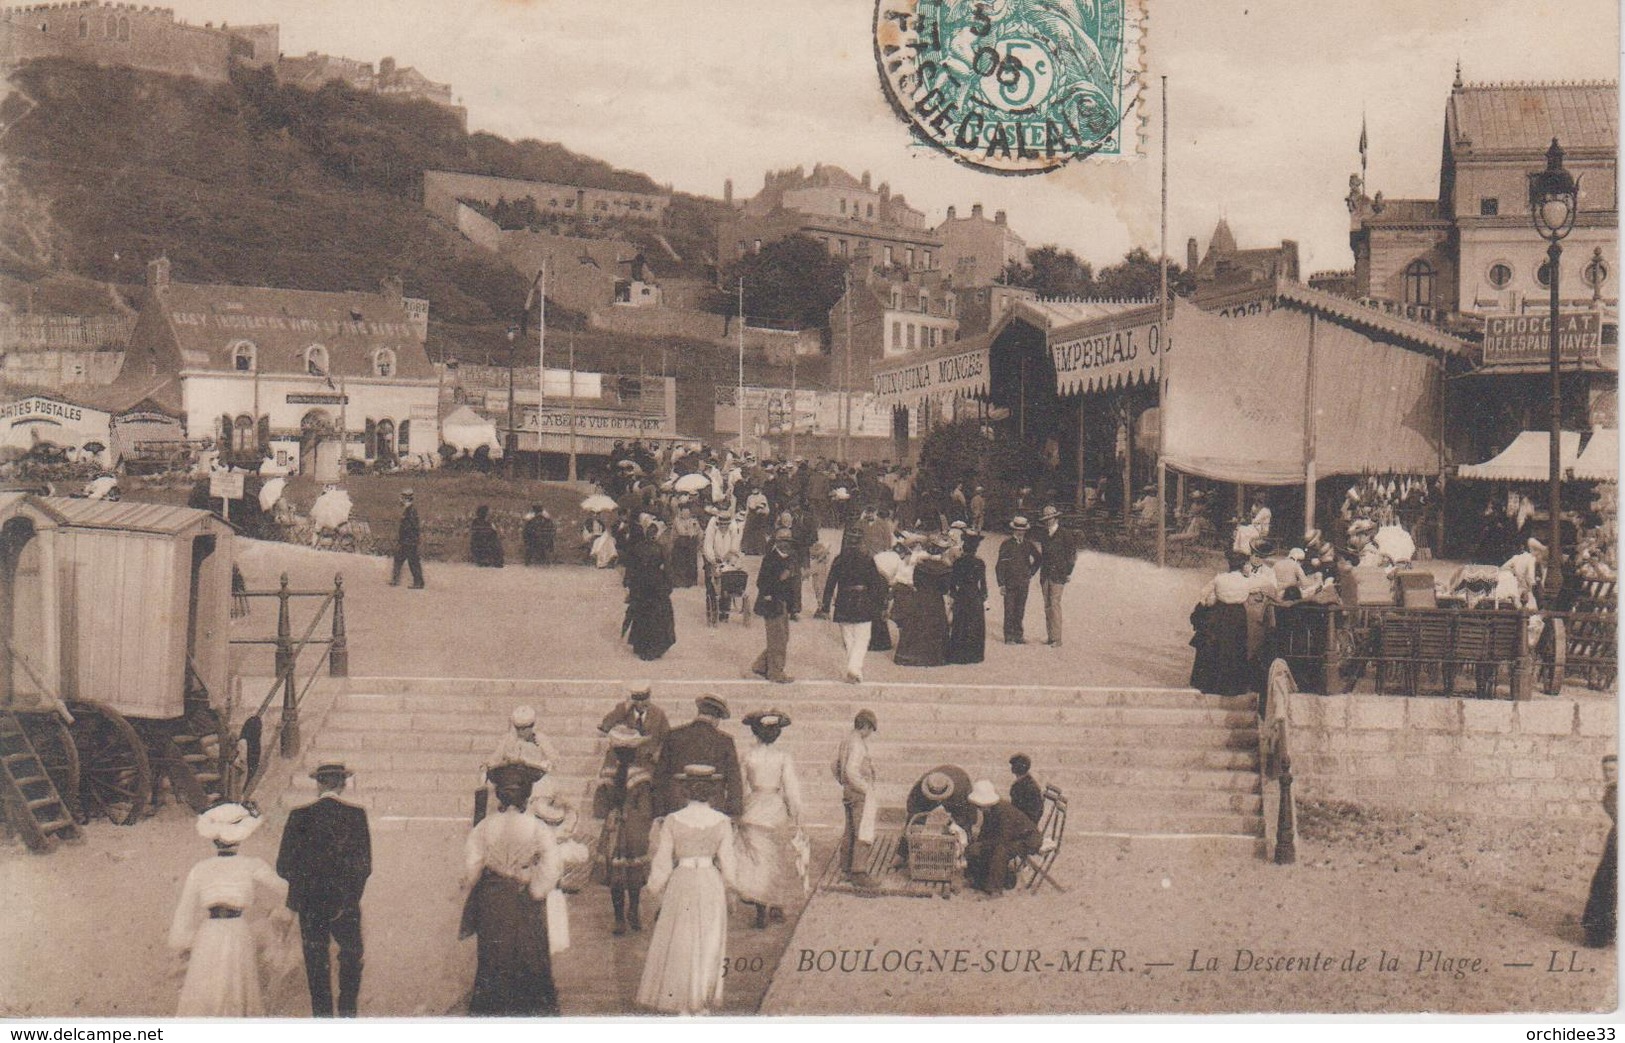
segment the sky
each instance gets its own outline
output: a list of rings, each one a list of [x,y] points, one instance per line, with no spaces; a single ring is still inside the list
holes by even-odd
[[[1103,266],[1133,247],[1159,248],[1161,76],[1167,76],[1169,147],[1169,253],[1182,262],[1188,235],[1205,245],[1222,215],[1244,248],[1298,240],[1304,272],[1351,267],[1345,198],[1364,117],[1369,129],[1369,190],[1392,198],[1436,196],[1445,106],[1459,59],[1467,82],[1617,79],[1620,61],[1618,0],[1141,0],[1147,91],[1142,101],[1143,157],[1121,161],[1083,160],[1046,176],[1011,178],[970,170],[914,142],[884,100],[872,53],[873,0],[457,0],[167,0],[181,20],[279,23],[285,55],[316,51],[376,62],[387,55],[453,87],[475,130],[555,142],[686,191],[718,197],[728,177],[741,197],[759,191],[765,171],[828,162],[888,183],[936,224],[950,205],[1003,210],[1030,247],[1053,242]]]

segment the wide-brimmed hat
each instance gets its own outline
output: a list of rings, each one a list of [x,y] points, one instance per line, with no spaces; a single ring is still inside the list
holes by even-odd
[[[347,779],[354,776],[354,772],[350,770],[341,762],[324,762],[309,774],[310,778],[319,780],[323,778],[342,778]]]
[[[534,767],[520,763],[503,763],[487,769],[486,776],[493,787],[499,794],[505,791],[511,792],[528,791],[544,773]]]
[[[783,728],[791,724],[791,717],[786,713],[775,708],[764,711],[753,712],[742,718],[742,723],[748,727],[762,726]]]
[[[411,489],[405,489],[400,494],[400,498],[404,500],[409,500],[414,499],[415,495],[414,491]]]
[[[527,705],[522,705],[515,708],[510,715],[510,724],[516,729],[535,725],[537,718],[534,708]]]
[[[854,727],[855,729],[866,725],[873,730],[878,730],[878,724],[876,716],[873,712],[867,709],[863,709],[856,714],[854,720]]]
[[[1047,505],[1040,511],[1040,520],[1043,521],[1059,518],[1060,514],[1059,510],[1053,505]]]
[[[568,814],[567,809],[550,803],[535,803],[530,810],[537,818],[548,825],[556,827],[563,824]]]
[[[226,802],[214,805],[199,815],[196,821],[196,828],[201,837],[225,846],[235,846],[243,842],[258,828],[262,821],[256,813],[242,803]]]
[[[651,698],[652,688],[652,682],[645,680],[628,682],[626,689],[628,699],[635,701],[647,701]]]
[[[1010,528],[1013,532],[1026,531],[1030,529],[1030,524],[1027,518],[1023,516],[1017,515],[1010,520]]]
[[[968,529],[968,523],[963,520],[956,520],[950,524],[950,530],[959,530],[963,531]]]
[[[1354,521],[1348,526],[1348,532],[1350,536],[1376,532],[1378,528],[1377,524],[1369,519],[1360,518]]]
[[[627,725],[622,724],[612,727],[606,735],[612,748],[625,748],[636,747],[646,741],[647,737]]]
[[[952,779],[944,773],[939,771],[934,771],[927,774],[921,781],[921,792],[928,800],[941,801],[950,796],[954,788]]]
[[[695,701],[697,711],[702,715],[725,720],[730,718],[730,711],[725,701],[715,695],[707,693],[699,697]]]
[[[1250,545],[1250,550],[1253,555],[1263,557],[1274,553],[1276,549],[1275,543],[1271,539],[1261,537],[1253,540]]]
[[[1526,542],[1526,547],[1529,552],[1538,554],[1547,551],[1547,546],[1538,539],[1533,537],[1529,537]]]
[[[990,807],[998,803],[998,794],[990,780],[982,779],[975,783],[967,799],[971,803],[980,807]]]

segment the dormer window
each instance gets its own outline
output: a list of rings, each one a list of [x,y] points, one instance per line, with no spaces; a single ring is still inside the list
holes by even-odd
[[[253,343],[246,341],[239,341],[234,345],[232,355],[232,367],[235,372],[253,372],[256,368],[256,348]]]
[[[330,371],[328,351],[325,347],[319,344],[313,344],[305,350],[305,363],[308,375],[326,377]]]
[[[393,377],[396,373],[396,354],[392,349],[378,349],[374,356],[374,372],[377,377]]]

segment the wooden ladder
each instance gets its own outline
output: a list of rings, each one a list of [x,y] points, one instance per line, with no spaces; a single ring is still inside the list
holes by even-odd
[[[77,839],[81,833],[58,789],[47,773],[33,745],[15,714],[9,711],[0,711],[0,789],[6,820],[32,851],[50,851],[57,838]]]

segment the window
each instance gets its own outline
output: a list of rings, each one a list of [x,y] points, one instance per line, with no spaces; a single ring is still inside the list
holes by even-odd
[[[78,34],[80,39],[87,39],[89,35],[89,31],[88,18],[82,15],[79,20],[79,30]]]
[[[118,40],[127,42],[130,38],[129,33],[129,18],[121,17],[118,23]]]
[[[906,345],[907,349],[913,351],[916,347],[916,327],[914,323],[909,323],[906,329]]]
[[[1586,284],[1594,288],[1607,282],[1609,271],[1608,266],[1599,258],[1593,258],[1587,265],[1583,274]]]
[[[253,343],[245,341],[240,341],[233,348],[233,369],[238,372],[253,372],[256,368],[256,349]]]
[[[839,251],[841,256],[848,256],[849,252],[849,244],[847,239],[839,239]]]
[[[398,453],[403,452],[410,452],[410,420],[402,420],[399,425],[396,437],[396,450]]]
[[[888,267],[892,266],[894,262],[894,251],[892,246],[888,245],[883,248],[883,264]]]
[[[1433,298],[1435,272],[1431,264],[1422,260],[1415,260],[1407,267],[1404,274],[1405,286],[1404,299],[1406,304],[1419,305],[1430,305]]]
[[[380,377],[392,377],[396,375],[396,354],[393,350],[385,348],[377,351],[374,356],[374,373]]]
[[[378,421],[375,431],[376,442],[374,456],[386,459],[393,459],[397,453],[395,429],[393,422],[386,418]]]
[[[762,240],[758,238],[753,241],[753,253],[760,254],[762,247]]]
[[[907,247],[905,253],[907,267],[912,270],[915,266],[915,249],[912,247]]]
[[[326,377],[330,374],[328,351],[323,345],[315,344],[307,348],[305,354],[306,371],[309,375]]]
[[[923,267],[929,271],[932,267],[932,253],[927,249],[923,254]]]
[[[1496,262],[1489,267],[1487,274],[1487,279],[1492,286],[1497,289],[1503,289],[1511,283],[1513,276],[1513,271],[1510,265],[1504,262]]]
[[[1551,285],[1551,272],[1550,261],[1542,263],[1536,273],[1536,279],[1540,286],[1549,288]]]
[[[867,216],[872,219],[874,216],[874,206],[872,202],[867,205]]]
[[[894,350],[901,346],[902,340],[901,321],[894,321],[892,324],[891,338],[892,346]]]
[[[1480,199],[1480,216],[1498,216],[1499,208],[1499,202],[1498,198],[1492,197],[1485,197]]]
[[[235,420],[232,433],[232,449],[238,453],[245,453],[254,448],[255,424],[253,418],[245,414],[238,416]]]
[[[844,216],[847,212],[847,202],[844,198],[839,200],[839,212]]]

